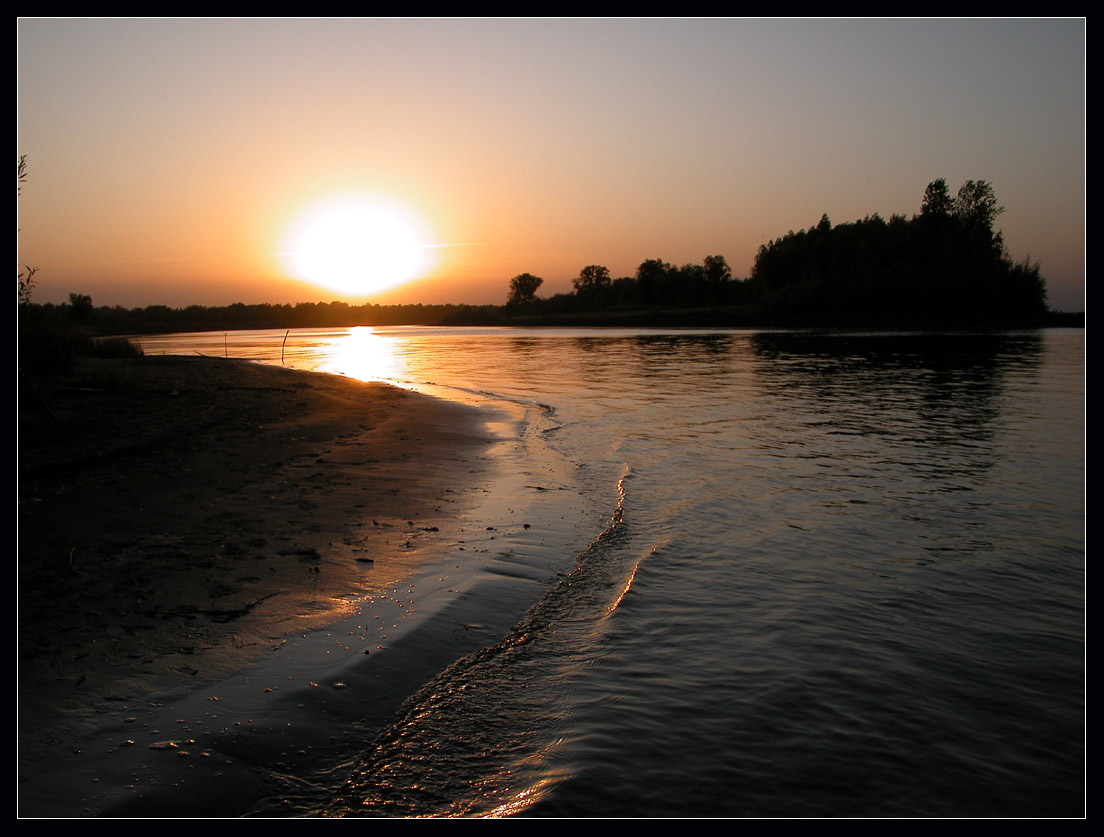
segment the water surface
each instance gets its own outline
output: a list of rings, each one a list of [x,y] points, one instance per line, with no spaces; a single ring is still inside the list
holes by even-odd
[[[712,816],[1078,816],[1084,801],[1084,333],[1073,329],[979,334],[393,328],[290,332],[282,348],[287,364],[387,381],[460,399],[507,401],[527,411],[532,432],[570,467],[571,535],[514,557],[558,570],[519,621],[476,653],[460,655],[420,690],[321,796],[283,799],[284,810],[345,815]],[[146,352],[194,350],[280,362],[283,331],[142,339]]]

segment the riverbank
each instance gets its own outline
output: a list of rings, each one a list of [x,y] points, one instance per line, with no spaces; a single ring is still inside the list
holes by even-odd
[[[211,358],[149,357],[136,360],[86,359],[71,373],[21,387],[19,407],[19,733],[21,772],[64,737],[64,729],[93,720],[104,711],[163,689],[216,681],[279,646],[284,637],[332,623],[352,612],[354,604],[414,573],[426,548],[470,500],[469,491],[492,472],[483,411],[379,384]]]

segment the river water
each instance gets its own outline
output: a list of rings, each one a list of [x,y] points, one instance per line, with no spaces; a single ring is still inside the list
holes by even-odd
[[[387,381],[474,403],[509,404],[519,413],[513,469],[529,455],[554,456],[563,532],[515,545],[510,560],[542,571],[543,584],[526,587],[528,611],[472,652],[464,648],[408,699],[396,717],[308,796],[283,798],[278,813],[357,816],[537,816],[570,817],[1081,816],[1085,797],[1085,363],[1083,330],[923,333],[382,328],[143,337],[146,353],[202,351]]]

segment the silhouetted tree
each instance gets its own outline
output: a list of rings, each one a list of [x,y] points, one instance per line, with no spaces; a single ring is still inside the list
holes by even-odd
[[[960,189],[954,204],[954,216],[969,230],[989,235],[995,244],[1003,243],[1000,232],[993,234],[993,225],[996,217],[1005,210],[998,205],[992,186],[985,181],[968,180]]]
[[[670,264],[660,259],[648,259],[641,263],[638,268],[636,274],[637,281],[653,281],[666,275],[673,268]]]
[[[83,323],[87,321],[92,312],[93,308],[91,296],[72,293],[69,296],[70,315],[77,321]]]
[[[532,303],[536,298],[536,292],[543,283],[543,279],[529,273],[522,273],[510,279],[507,305],[516,306]]]
[[[647,258],[636,269],[634,300],[638,305],[661,305],[665,295],[665,287],[669,282],[669,278],[674,268],[661,258]]]
[[[731,269],[724,257],[719,255],[709,255],[703,261],[703,273],[707,296],[707,302],[714,303],[721,302],[728,287],[731,283],[733,278]],[[824,220],[828,219],[825,214]]]
[[[695,307],[706,303],[707,289],[704,266],[688,263],[680,266],[673,274],[674,283],[673,287],[669,287],[669,293],[665,305],[677,307]]]
[[[636,295],[636,302],[647,306],[664,304],[668,296],[667,289],[672,283],[672,278],[675,270],[672,265],[660,259],[648,259],[641,263],[637,269],[635,277]]]
[[[928,184],[925,191],[921,207],[921,217],[948,217],[954,212],[954,200],[950,195],[945,179],[940,178]]]
[[[611,279],[608,268],[598,265],[588,265],[580,271],[579,277],[573,280],[573,286],[578,293],[587,293],[599,290],[609,286]]]
[[[960,188],[954,207],[954,213],[960,220],[991,228],[993,220],[1005,210],[998,205],[993,188],[989,182],[969,180]]]

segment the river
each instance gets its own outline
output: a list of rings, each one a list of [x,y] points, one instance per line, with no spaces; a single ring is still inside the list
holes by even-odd
[[[519,487],[535,461],[558,491],[546,492],[561,529],[513,542],[502,555],[528,583],[511,589],[510,621],[448,654],[392,718],[364,739],[341,767],[256,808],[255,815],[628,817],[1081,816],[1085,800],[1085,343],[1083,330],[958,333],[403,328],[145,336],[145,352],[225,354],[392,383],[504,410],[516,442],[503,466]]]

